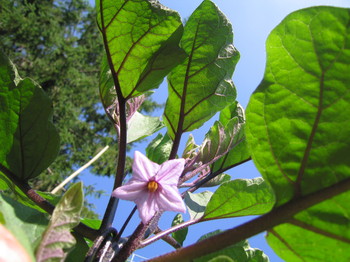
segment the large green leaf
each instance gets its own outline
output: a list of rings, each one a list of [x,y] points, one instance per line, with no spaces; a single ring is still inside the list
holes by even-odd
[[[238,179],[222,184],[215,192],[207,205],[203,219],[215,219],[233,217],[252,215],[258,215],[266,213],[271,210],[274,205],[275,201],[274,195],[271,189],[262,178],[256,178],[254,179]]]
[[[187,58],[171,72],[168,78],[168,84],[169,96],[165,106],[164,119],[169,135],[174,139],[175,134],[193,130],[199,127],[209,119],[217,112],[221,110],[234,101],[236,97],[236,92],[231,79],[235,66],[239,58],[239,54],[232,44],[233,40],[232,26],[226,18],[211,1],[205,0],[194,12],[187,21],[184,29],[184,33],[180,43],[187,55]]]
[[[345,178],[350,176],[350,158],[348,154],[350,147],[350,32],[349,24],[350,20],[349,10],[345,9],[328,7],[316,7],[298,11],[290,15],[278,26],[271,33],[267,41],[267,66],[264,79],[252,96],[247,109],[247,120],[249,140],[252,151],[253,160],[259,170],[272,186],[276,192],[278,204],[285,203],[294,197],[310,193],[340,181]]]
[[[100,83],[101,94],[104,106],[108,108],[110,102],[115,100],[108,95],[113,93],[114,83],[111,78],[117,79],[120,86],[121,92],[124,98],[129,98],[151,89],[157,88],[169,71],[180,62],[184,57],[183,51],[177,46],[183,32],[183,28],[179,14],[163,6],[158,1],[140,0],[96,0],[97,14],[97,22],[102,34],[109,63],[105,60],[102,66],[102,71]]]
[[[269,243],[280,257],[287,261],[291,261],[295,262],[302,261],[313,261],[317,262],[336,261],[350,261],[350,204],[350,195],[346,193],[323,202],[308,209],[298,214],[286,224],[280,225],[268,231],[267,239]]]
[[[278,205],[337,183],[350,176],[350,73],[350,10],[331,7],[315,7],[298,11],[289,15],[272,32],[267,41],[267,66],[263,81],[251,97],[247,111],[248,141],[250,145],[254,162],[264,177],[272,186],[276,194]],[[350,217],[349,212],[350,194],[347,192],[310,208],[294,216],[287,222],[270,230],[268,238],[269,242],[279,255],[287,261],[348,261],[350,245]]]
[[[44,233],[40,244],[36,252],[36,257],[37,261],[62,261],[66,256],[67,249],[72,248],[76,242],[75,238],[71,235],[70,231],[80,223],[80,213],[83,206],[84,199],[83,192],[83,186],[81,182],[79,182],[70,187],[68,190],[63,196],[55,208],[48,227]]]
[[[1,146],[0,153],[0,165],[12,172],[16,176],[24,180],[38,176],[41,172],[49,166],[57,156],[59,149],[59,139],[58,134],[51,121],[52,115],[52,104],[50,100],[43,91],[36,83],[29,79],[21,79],[19,76],[15,67],[4,55],[0,53],[0,142]]]

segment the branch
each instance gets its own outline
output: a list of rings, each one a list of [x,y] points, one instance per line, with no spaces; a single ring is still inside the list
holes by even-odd
[[[66,184],[77,176],[84,170],[88,167],[100,157],[109,147],[108,145],[105,147],[96,155],[89,161],[84,165],[77,170],[69,176],[62,182],[50,192],[53,194],[55,194],[65,186]]]
[[[300,197],[272,210],[272,211],[237,227],[228,230],[222,233],[206,239],[200,242],[164,255],[146,261],[149,262],[161,262],[159,261],[174,262],[179,261],[186,262],[190,262],[194,259],[225,248],[276,226],[280,224],[285,223],[296,214],[316,204],[350,190],[350,178],[349,178],[338,183],[305,196]]]
[[[38,206],[48,213],[51,214],[53,213],[55,206],[53,205],[41,196],[34,191],[28,184],[27,182],[23,181],[20,179],[12,172],[2,165],[0,163],[0,171],[6,175],[6,177],[10,179],[22,192]],[[93,240],[97,237],[98,234],[97,230],[95,230],[89,227],[82,223],[78,223],[80,224],[78,226],[74,228],[74,230],[83,236]]]

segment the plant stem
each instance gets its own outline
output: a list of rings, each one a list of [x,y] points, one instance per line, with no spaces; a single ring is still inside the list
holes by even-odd
[[[103,5],[103,1],[100,1],[100,11],[101,25],[100,30],[102,34],[105,49],[109,67],[110,67],[113,79],[118,101],[119,123],[119,130],[120,128],[118,143],[118,158],[116,175],[113,189],[119,187],[122,183],[124,177],[125,169],[126,154],[127,144],[127,131],[126,108],[126,100],[123,96],[117,74],[114,68],[113,63],[111,59],[111,54],[108,46],[108,42],[106,32],[106,28],[104,22]],[[116,212],[118,203],[118,199],[111,197],[107,206],[102,222],[100,229],[100,232],[104,231],[111,226]]]
[[[222,249],[232,245],[255,235],[259,233],[270,229],[280,224],[285,223],[296,214],[316,204],[350,190],[350,178],[349,178],[338,183],[305,196],[300,197],[274,209],[270,212],[237,227],[228,230],[222,233],[206,239],[200,242],[164,255],[146,261],[149,262],[161,262],[159,261],[174,262],[178,261],[185,262],[189,262],[194,259]]]

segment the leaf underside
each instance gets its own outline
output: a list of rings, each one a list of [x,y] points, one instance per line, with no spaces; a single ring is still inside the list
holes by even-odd
[[[327,187],[350,177],[350,62],[350,9],[327,7],[312,7],[295,12],[286,17],[272,32],[267,41],[267,63],[264,79],[252,96],[247,109],[247,136],[255,164],[264,177],[271,185],[276,194],[277,206],[293,199]],[[279,255],[287,261],[348,261],[350,245],[349,192],[328,200],[294,216],[290,223],[281,225],[272,229],[269,234],[269,241]]]

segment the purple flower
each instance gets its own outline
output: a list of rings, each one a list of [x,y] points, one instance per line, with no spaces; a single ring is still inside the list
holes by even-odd
[[[112,195],[120,199],[134,201],[137,206],[141,220],[145,224],[154,216],[157,211],[170,211],[187,212],[177,186],[179,178],[184,169],[185,159],[176,159],[167,161],[160,165],[151,161],[141,153],[135,150],[133,166],[133,176],[129,182],[113,191]]]

